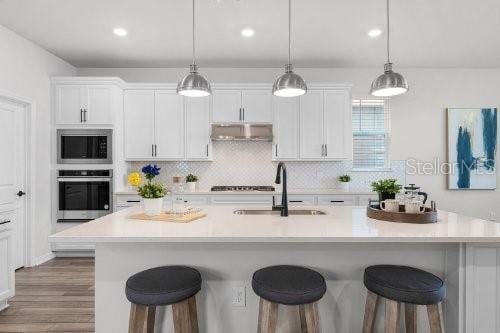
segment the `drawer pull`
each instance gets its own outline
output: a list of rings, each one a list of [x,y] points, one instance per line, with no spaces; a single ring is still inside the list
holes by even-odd
[[[289,200],[290,203],[301,203],[304,201],[302,200]]]
[[[332,200],[329,202],[334,203],[342,203],[346,201],[342,200]]]
[[[125,202],[132,203],[138,203],[141,201],[139,200],[128,200]]]
[[[7,220],[0,222],[0,225],[6,224],[11,222],[11,220]]]

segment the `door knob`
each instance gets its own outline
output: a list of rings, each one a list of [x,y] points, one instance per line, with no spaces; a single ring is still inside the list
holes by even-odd
[[[17,193],[17,196],[21,197],[27,194],[21,190],[20,189]]]

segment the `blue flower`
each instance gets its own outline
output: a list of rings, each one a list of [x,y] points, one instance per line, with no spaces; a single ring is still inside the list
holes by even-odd
[[[142,169],[142,171],[147,179],[151,179],[160,174],[161,167],[160,169],[156,164],[154,165],[149,164],[149,165],[144,166]]]

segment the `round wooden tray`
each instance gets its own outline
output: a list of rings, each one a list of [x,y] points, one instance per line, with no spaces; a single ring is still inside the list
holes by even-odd
[[[400,205],[400,212],[390,212],[381,210],[378,205],[376,206],[367,206],[367,215],[369,218],[386,221],[392,222],[405,223],[424,224],[433,223],[437,222],[437,211],[435,211],[430,208],[426,208],[425,212],[417,214],[407,213],[404,212],[404,205]]]

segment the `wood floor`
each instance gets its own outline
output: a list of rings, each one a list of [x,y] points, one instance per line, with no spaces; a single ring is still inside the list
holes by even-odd
[[[94,332],[94,258],[57,258],[36,267],[19,269],[16,273],[16,296],[10,300],[10,307],[0,313],[0,333],[29,332]]]

